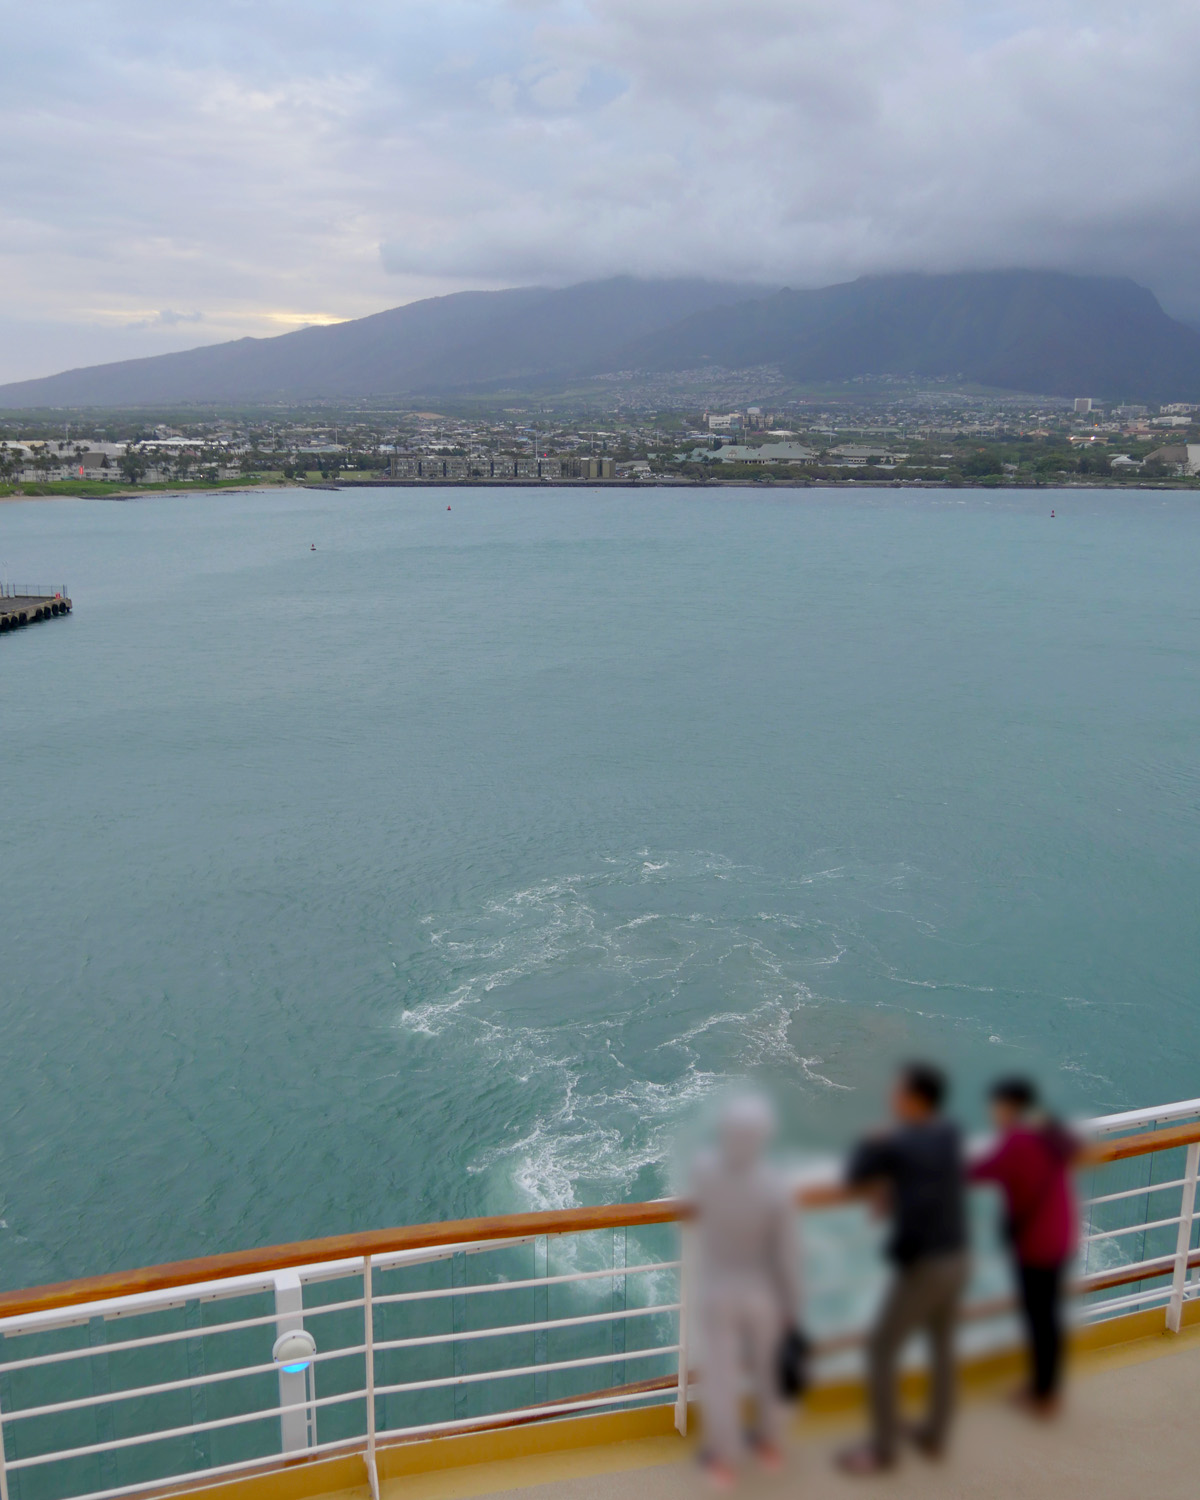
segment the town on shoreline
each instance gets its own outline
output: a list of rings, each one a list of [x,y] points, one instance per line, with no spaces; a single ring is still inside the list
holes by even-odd
[[[0,498],[70,495],[116,498],[149,492],[201,492],[275,485],[428,487],[451,485],[840,487],[872,485],[949,488],[1098,487],[1200,488],[1200,404],[1105,405],[1092,400],[884,390],[758,406],[646,409],[614,403],[611,409],[572,411],[525,401],[491,410],[449,403],[443,411],[360,409],[13,413],[0,417]]]

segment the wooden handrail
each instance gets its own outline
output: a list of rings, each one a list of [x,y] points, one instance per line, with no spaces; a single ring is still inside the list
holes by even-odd
[[[466,1219],[340,1235],[203,1257],[0,1294],[0,1318],[72,1306],[218,1280],[370,1255],[379,1256],[395,1252],[610,1228],[635,1227],[674,1222],[686,1216],[687,1205],[677,1198],[659,1201]]]
[[[1084,1148],[1081,1158],[1081,1165],[1095,1166],[1138,1157],[1192,1144],[1200,1140],[1200,1121],[1157,1130],[1091,1142]]]
[[[0,1319],[231,1278],[333,1261],[454,1245],[678,1222],[690,1216],[687,1201],[673,1198],[649,1202],[609,1205],[458,1220],[339,1235],[227,1253],[0,1293]],[[1081,1165],[1096,1166],[1200,1142],[1200,1122],[1090,1143],[1082,1153]],[[854,1195],[841,1183],[829,1182],[806,1186],[797,1193],[798,1205],[811,1211],[853,1201]]]

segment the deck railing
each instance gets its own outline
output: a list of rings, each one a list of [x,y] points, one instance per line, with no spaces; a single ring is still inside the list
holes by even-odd
[[[407,1227],[246,1251],[0,1295],[0,1500],[99,1500],[350,1451],[362,1451],[373,1492],[378,1495],[376,1453],[386,1443],[613,1409],[673,1404],[677,1428],[686,1431],[691,1359],[686,1203],[664,1200]],[[1077,1286],[1079,1315],[1089,1321],[1162,1305],[1167,1328],[1179,1329],[1184,1302],[1198,1295],[1195,1202],[1200,1153],[1200,1100],[1088,1122],[1083,1184],[1086,1235]],[[822,1162],[807,1171],[796,1192],[805,1213],[812,1321],[826,1365],[851,1356],[862,1335],[876,1259],[861,1210],[843,1191],[835,1162]],[[984,1344],[1011,1338],[1009,1303],[999,1259],[983,1252],[967,1317],[971,1337]]]
[[[24,584],[0,582],[0,598],[45,598],[68,597],[66,584],[55,585],[41,584]]]

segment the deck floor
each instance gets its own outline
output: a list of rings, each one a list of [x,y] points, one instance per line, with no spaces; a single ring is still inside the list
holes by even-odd
[[[791,1444],[787,1472],[772,1479],[748,1472],[734,1494],[753,1500],[839,1500],[857,1494],[879,1494],[914,1500],[1091,1500],[1190,1500],[1200,1492],[1200,1327],[1176,1337],[1153,1339],[1091,1357],[1072,1383],[1063,1415],[1053,1424],[1035,1423],[1012,1408],[999,1392],[970,1398],[964,1404],[950,1455],[935,1465],[910,1452],[889,1475],[865,1480],[843,1477],[832,1466],[837,1449],[862,1430],[852,1419],[801,1420]],[[507,1500],[687,1500],[712,1492],[697,1469],[694,1446],[672,1438],[654,1438],[572,1453],[539,1455],[393,1480],[383,1484],[382,1500],[460,1500],[464,1497],[503,1494]]]

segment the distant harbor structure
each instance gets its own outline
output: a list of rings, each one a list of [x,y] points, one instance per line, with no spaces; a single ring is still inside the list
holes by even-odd
[[[57,586],[0,583],[0,634],[16,630],[28,624],[71,613],[72,604],[65,585]]]

